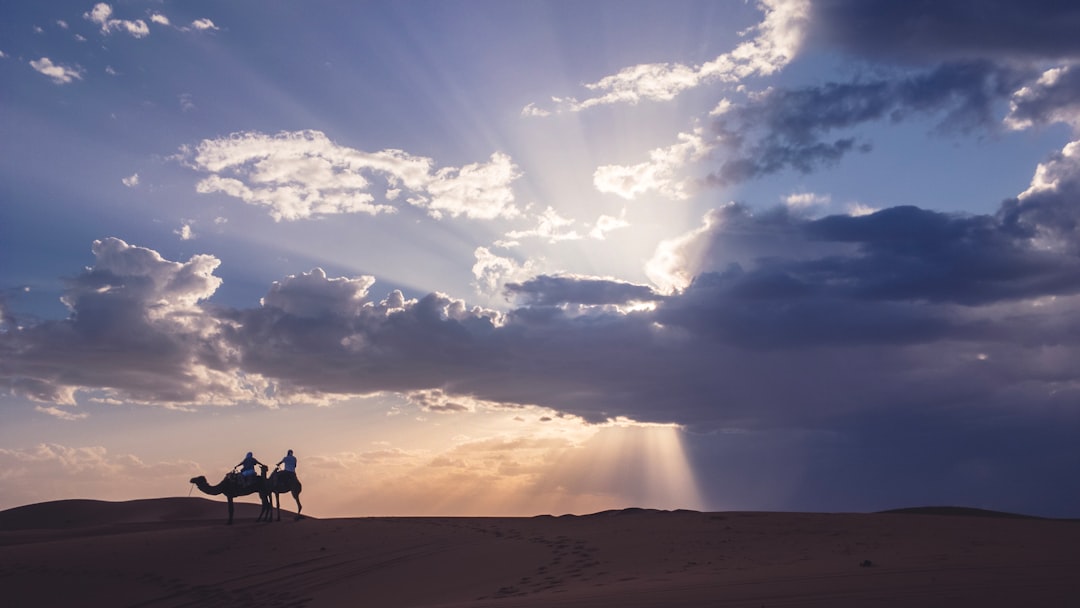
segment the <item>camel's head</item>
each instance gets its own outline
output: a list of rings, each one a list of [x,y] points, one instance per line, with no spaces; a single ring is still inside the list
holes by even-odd
[[[205,483],[206,480],[204,476],[198,476],[190,479],[190,483],[195,484],[202,482]]]

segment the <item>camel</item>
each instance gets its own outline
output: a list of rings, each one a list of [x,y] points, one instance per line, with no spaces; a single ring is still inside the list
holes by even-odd
[[[295,473],[289,474],[285,471],[276,470],[269,476],[268,485],[269,492],[273,493],[276,500],[277,516],[277,520],[280,521],[280,493],[291,493],[297,506],[296,516],[296,520],[302,519],[301,513],[302,507],[299,497],[302,489],[302,485]]]
[[[202,492],[209,495],[225,495],[228,502],[228,519],[227,524],[233,524],[234,505],[233,498],[258,493],[262,504],[262,508],[259,516],[256,521],[271,521],[272,508],[270,498],[269,481],[266,476],[266,467],[262,466],[262,475],[254,479],[250,485],[246,485],[238,473],[229,473],[218,485],[210,486],[204,476],[193,477],[190,481]]]

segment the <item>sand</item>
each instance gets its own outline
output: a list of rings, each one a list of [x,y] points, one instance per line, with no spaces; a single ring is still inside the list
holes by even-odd
[[[930,509],[920,512],[863,514],[652,511],[633,509],[580,516],[517,518],[416,518],[293,519],[283,512],[282,522],[255,523],[258,505],[237,504],[237,523],[225,526],[225,504],[200,497],[120,502],[58,501],[0,512],[0,585],[7,606],[236,606],[495,607],[791,607],[1080,606],[1080,521],[998,516],[978,511]]]

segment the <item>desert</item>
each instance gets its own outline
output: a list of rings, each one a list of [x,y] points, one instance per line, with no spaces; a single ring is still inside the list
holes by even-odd
[[[68,500],[28,505],[0,512],[0,578],[10,606],[126,606],[137,607],[230,606],[316,607],[322,606],[427,607],[748,606],[758,607],[937,606],[1074,606],[1079,604],[1080,522],[957,508],[923,508],[874,513],[709,512],[625,509],[582,515],[519,517],[429,517],[297,518],[283,511],[281,521],[257,522],[258,504],[237,503],[235,524],[225,525],[225,502],[198,498],[165,498],[117,502]]]

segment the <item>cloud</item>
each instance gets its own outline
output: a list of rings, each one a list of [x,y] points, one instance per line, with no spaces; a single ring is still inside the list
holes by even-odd
[[[446,214],[452,217],[464,216],[475,219],[513,218],[520,213],[513,204],[515,198],[510,185],[522,174],[507,154],[493,153],[488,163],[476,163],[464,166],[459,169],[445,168],[438,170],[424,188],[428,196],[409,200],[413,204],[427,209],[432,216],[438,218]]]
[[[517,230],[506,233],[505,237],[509,239],[536,238],[545,240],[549,243],[555,243],[568,240],[578,240],[583,237],[572,228],[578,221],[562,217],[553,207],[549,207],[536,218],[537,224],[535,228],[524,230]]]
[[[641,101],[668,101],[685,91],[709,82],[736,83],[753,76],[772,74],[792,60],[799,50],[810,4],[809,0],[763,0],[757,5],[764,14],[762,22],[750,29],[756,36],[729,52],[699,66],[688,66],[677,63],[653,63],[630,66],[584,87],[596,95],[585,99],[552,97],[555,112],[575,112],[598,106],[619,103],[635,104]],[[540,117],[549,115],[554,112],[531,103],[522,110],[522,116]]]
[[[518,280],[525,280],[534,274],[537,263],[531,259],[521,263],[513,258],[498,256],[485,247],[478,247],[474,252],[475,263],[471,269],[476,280],[474,285],[481,294],[494,294],[500,291],[506,282]]]
[[[616,280],[590,277],[539,275],[521,283],[510,282],[505,285],[506,294],[522,299],[530,306],[548,306],[568,304],[579,304],[591,306],[604,305],[615,305],[658,300],[659,296],[649,287]]]
[[[870,142],[860,142],[848,130],[863,123],[881,120],[898,122],[918,115],[938,118],[938,132],[970,132],[978,129],[995,130],[998,125],[995,107],[1008,97],[1032,74],[1028,69],[1006,67],[978,61],[942,64],[930,70],[898,73],[888,78],[862,79],[851,82],[830,82],[822,85],[795,89],[771,89],[752,96],[746,103],[728,107],[713,120],[713,131],[718,134],[714,156],[721,158],[720,167],[708,176],[709,183],[724,185],[741,182],[788,169],[808,173],[837,162],[852,151],[870,151]]]
[[[989,59],[1063,60],[1080,58],[1080,41],[1075,34],[1075,25],[1080,18],[1080,8],[1073,3],[1054,0],[1043,0],[1021,3],[1010,0],[989,0],[978,2],[905,3],[888,0],[815,0],[810,7],[807,45],[842,50],[855,55],[898,61],[919,62],[923,61]]]
[[[177,234],[181,240],[185,241],[194,239],[196,236],[191,226],[191,222],[186,222],[181,225],[180,229],[174,230],[174,234]]]
[[[1075,100],[1080,78],[1069,62],[1080,56],[1080,46],[1061,24],[1077,19],[1078,10],[1052,1],[1021,9],[1014,3],[992,1],[993,8],[968,3],[935,5],[932,9],[877,1],[827,0],[808,5],[786,4],[770,6],[756,42],[786,40],[771,46],[765,44],[745,57],[787,57],[776,49],[797,49],[806,31],[810,47],[839,50],[861,57],[892,60],[848,81],[795,88],[771,88],[757,92],[737,89],[746,99],[724,97],[710,113],[711,128],[695,130],[692,143],[681,133],[682,143],[651,151],[650,160],[634,165],[606,165],[594,172],[594,187],[630,199],[652,191],[672,199],[686,198],[699,183],[726,186],[788,170],[810,173],[835,164],[853,152],[870,152],[873,143],[858,137],[852,130],[862,124],[883,120],[898,122],[919,116],[936,120],[938,133],[995,132],[1000,126],[1000,108],[1008,102],[1011,108],[1003,126],[1015,129],[1056,122],[1080,125],[1080,108]],[[663,99],[684,87],[696,86],[701,70],[652,64],[632,67],[591,87],[609,91],[608,95],[563,105],[577,110],[592,105],[645,98]],[[695,162],[714,157],[719,164],[701,181],[684,175]],[[769,74],[787,61],[763,61],[747,73]],[[542,109],[530,105],[526,114],[542,114]],[[1063,62],[1048,69],[1045,61]]]
[[[27,504],[76,496],[107,500],[130,500],[132,484],[141,487],[144,495],[173,495],[176,487],[184,487],[192,472],[200,469],[197,463],[187,460],[147,462],[130,453],[113,453],[101,446],[89,445],[75,447],[54,443],[40,443],[32,447],[19,449],[0,448],[0,475],[9,491],[8,499],[12,505]]]
[[[82,70],[77,67],[71,67],[60,64],[54,64],[48,57],[43,57],[37,60],[31,60],[29,63],[35,70],[42,74],[51,78],[57,84],[67,84],[77,80],[82,80]]]
[[[678,199],[686,199],[691,195],[693,180],[679,173],[685,164],[702,160],[713,146],[705,140],[703,130],[697,129],[691,133],[682,133],[678,135],[679,142],[668,147],[655,149],[650,152],[648,161],[631,166],[613,165],[601,166],[595,170],[593,178],[594,187],[599,191],[605,193],[612,193],[626,199],[634,199],[639,195],[655,191],[669,198]]]
[[[350,317],[358,315],[365,304],[368,290],[375,282],[374,277],[367,276],[352,278],[328,278],[323,269],[315,269],[310,272],[290,276],[281,282],[274,282],[268,293],[261,301],[262,306],[279,310],[286,314],[302,318],[317,319],[321,317]]]
[[[625,228],[630,226],[629,222],[625,220],[625,209],[623,209],[619,217],[604,215],[599,216],[589,234],[590,238],[600,240],[604,240],[608,232]]]
[[[212,173],[198,182],[197,191],[201,193],[222,193],[265,208],[275,220],[296,220],[315,216],[348,213],[394,213],[396,195],[378,203],[370,191],[372,178],[384,179],[389,191],[402,187],[413,193],[408,203],[426,209],[432,217],[466,217],[472,219],[490,219],[517,216],[511,185],[521,174],[508,155],[494,152],[488,162],[433,170],[434,160],[391,149],[370,153],[335,144],[319,131],[282,132],[273,136],[255,132],[237,133],[225,138],[204,140],[194,149],[182,149],[180,157],[196,170]]]
[[[138,186],[140,181],[138,173],[136,173],[129,176],[121,179],[122,183],[127,187],[132,188]]]
[[[550,244],[566,241],[575,241],[587,238],[603,241],[608,233],[631,225],[625,219],[625,208],[619,217],[602,215],[597,218],[591,227],[585,222],[563,217],[553,207],[548,207],[541,213],[533,218],[536,222],[535,228],[509,231],[495,245],[508,248],[518,246],[521,239],[533,238],[543,240]],[[581,224],[582,233],[575,227]]]
[[[210,19],[207,18],[195,19],[191,24],[191,27],[196,30],[202,31],[213,30],[220,30]]]
[[[1026,85],[1014,92],[1010,101],[1010,110],[1004,121],[1009,128],[1021,129],[1058,122],[1068,124],[1080,132],[1080,69],[1070,65],[1048,69],[1034,82]]]
[[[937,408],[1008,412],[1065,412],[1080,394],[1074,362],[1080,351],[1080,221],[1074,205],[1080,192],[1080,143],[1073,142],[1038,166],[1030,187],[989,215],[948,214],[911,206],[886,208],[870,214],[807,218],[781,206],[762,212],[734,202],[707,213],[700,227],[659,247],[649,272],[657,288],[601,278],[537,273],[526,263],[477,249],[477,282],[501,285],[518,301],[511,310],[493,311],[438,292],[409,300],[398,290],[379,297],[374,277],[332,277],[317,269],[273,283],[255,308],[235,308],[209,303],[221,280],[212,275],[218,259],[199,255],[182,264],[112,238],[94,243],[95,265],[71,280],[63,299],[72,313],[66,320],[10,323],[0,335],[0,376],[8,390],[50,406],[76,405],[84,396],[186,407],[201,404],[322,402],[351,395],[410,393],[421,408],[447,414],[485,404],[532,405],[596,423],[623,417],[642,422],[678,423],[699,430],[805,427],[846,416],[872,417],[881,411],[934,412]]]
[[[826,205],[832,201],[830,195],[823,195],[807,192],[793,193],[784,197],[783,201],[789,208],[796,209],[800,209],[822,205]]]
[[[148,36],[150,32],[147,23],[141,19],[131,20],[123,20],[111,18],[113,11],[112,7],[105,3],[98,3],[88,12],[84,13],[83,18],[101,26],[101,33],[107,35],[117,31],[123,31],[136,38],[142,38]]]
[[[73,412],[52,406],[36,406],[35,410],[39,412],[47,414],[61,420],[70,421],[80,420],[88,417],[88,414],[84,412]]]
[[[165,405],[259,400],[259,379],[245,378],[229,365],[232,354],[217,338],[220,322],[198,305],[214,293],[222,280],[211,274],[220,262],[212,256],[198,254],[185,263],[167,261],[153,250],[132,246],[114,237],[93,242],[94,265],[70,281],[61,299],[71,313],[66,320],[40,322],[3,335],[4,376],[11,364],[18,361],[18,371],[12,380],[17,392],[40,402],[67,405],[74,404],[76,389],[137,402],[151,402]]]
[[[151,13],[150,18],[151,22],[161,25],[169,26],[171,23],[169,19],[165,15],[158,13]]]
[[[179,95],[179,100],[181,111],[188,112],[197,109],[193,101],[193,95],[189,93],[183,93]]]

